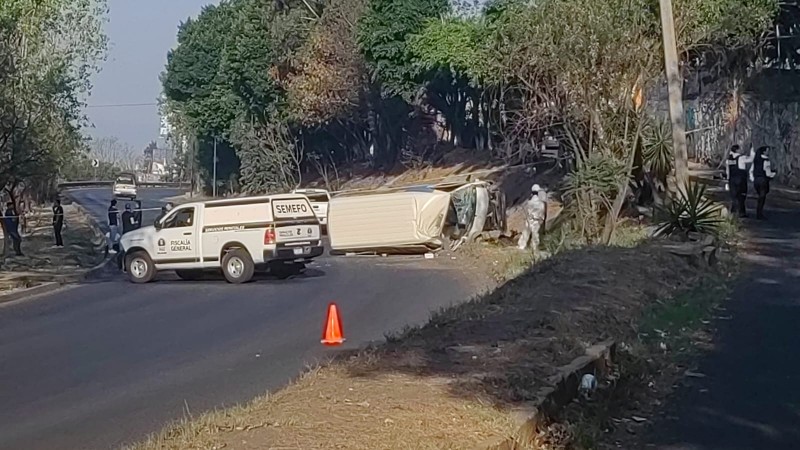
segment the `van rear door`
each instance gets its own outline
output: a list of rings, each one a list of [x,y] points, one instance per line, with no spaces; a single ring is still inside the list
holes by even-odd
[[[320,239],[320,231],[319,222],[311,206],[306,197],[302,196],[295,197],[286,197],[272,200],[273,217],[275,222],[276,240],[279,243],[309,243]]]

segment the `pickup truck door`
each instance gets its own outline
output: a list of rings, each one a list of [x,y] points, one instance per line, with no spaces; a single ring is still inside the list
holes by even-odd
[[[154,262],[160,269],[177,268],[186,268],[196,266],[199,261],[199,241],[197,212],[195,207],[179,207],[164,219],[162,226],[155,235],[155,253]]]

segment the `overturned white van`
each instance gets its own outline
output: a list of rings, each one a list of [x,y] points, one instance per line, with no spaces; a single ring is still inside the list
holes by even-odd
[[[494,189],[489,182],[477,181],[471,182],[416,186],[397,189],[338,195],[331,199],[328,216],[328,223],[331,251],[335,253],[356,252],[398,254],[415,254],[439,250],[447,247],[454,241],[463,241],[472,239],[487,228],[505,229],[505,202],[502,193]]]

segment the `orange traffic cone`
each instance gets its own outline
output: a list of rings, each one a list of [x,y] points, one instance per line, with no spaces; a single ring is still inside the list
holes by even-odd
[[[327,346],[334,346],[341,345],[345,340],[342,326],[337,307],[335,303],[330,303],[328,309],[326,322],[321,343]]]

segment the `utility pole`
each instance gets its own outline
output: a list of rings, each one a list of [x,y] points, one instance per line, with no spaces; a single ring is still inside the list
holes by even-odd
[[[214,137],[213,163],[213,179],[212,194],[214,198],[217,196],[217,180],[216,182],[217,174],[217,139],[218,138]]]
[[[683,83],[678,60],[673,11],[671,0],[659,0],[662,26],[663,42],[665,61],[665,68],[668,85],[670,113],[672,130],[675,173],[678,189],[682,189],[688,184],[688,157],[685,127],[685,113],[682,100],[682,90]]]

